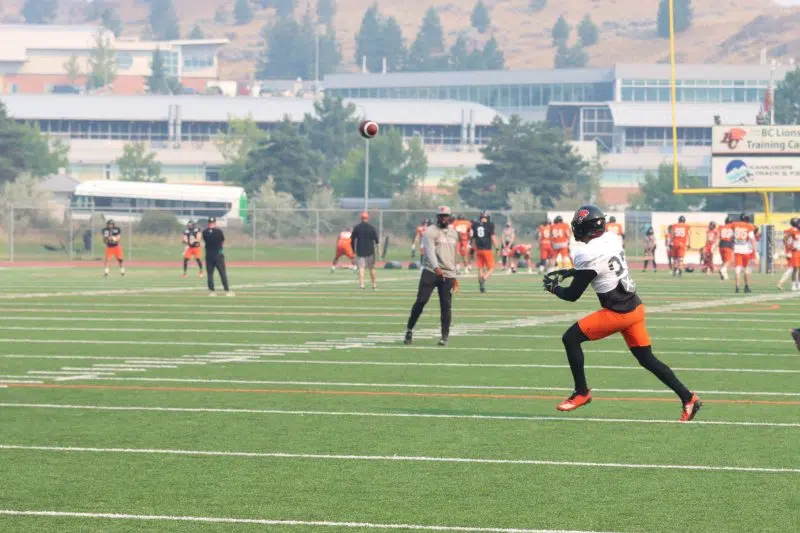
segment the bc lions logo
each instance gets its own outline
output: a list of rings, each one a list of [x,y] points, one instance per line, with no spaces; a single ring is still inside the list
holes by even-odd
[[[575,218],[575,222],[580,223],[590,214],[589,210],[585,209],[581,209],[576,213]]]
[[[730,150],[734,150],[738,146],[739,142],[743,140],[746,135],[746,130],[739,128],[733,128],[726,132],[720,144],[727,144]]]

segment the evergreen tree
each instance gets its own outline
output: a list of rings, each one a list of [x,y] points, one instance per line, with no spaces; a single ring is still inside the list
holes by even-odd
[[[490,70],[501,70],[505,68],[504,57],[503,52],[499,49],[498,44],[495,38],[491,37],[484,46],[482,51],[483,69]]]
[[[449,53],[449,65],[452,70],[468,70],[472,69],[470,58],[470,50],[468,40],[464,34],[460,34],[451,47]]]
[[[174,40],[180,38],[180,30],[179,21],[172,0],[153,0],[148,20],[152,31],[153,37],[158,40]]]
[[[423,71],[438,70],[444,68],[446,64],[446,59],[442,55],[444,51],[444,42],[443,31],[438,14],[432,6],[426,13],[423,20],[422,25],[410,50],[408,59],[407,70],[418,71]]]
[[[46,24],[52,22],[56,16],[58,8],[58,0],[26,0],[21,12],[27,24]]]
[[[301,133],[307,136],[313,149],[319,151],[324,159],[322,175],[327,182],[334,167],[344,161],[350,152],[361,145],[361,140],[357,132],[358,119],[356,106],[352,103],[345,104],[341,98],[326,94],[322,99],[314,103],[314,113],[305,115],[301,128]]]
[[[122,22],[117,11],[110,7],[106,7],[102,12],[100,16],[102,26],[112,32],[117,38],[122,34],[123,26]]]
[[[483,0],[478,0],[473,9],[471,17],[471,25],[482,34],[490,27],[491,23],[489,11]]]
[[[587,66],[589,59],[588,55],[584,49],[580,44],[576,44],[575,46],[569,47],[565,45],[560,45],[557,50],[554,61],[554,66],[556,69],[575,68],[582,68]]]
[[[563,14],[558,19],[553,28],[551,33],[553,45],[558,46],[564,45],[568,42],[571,29]]]
[[[564,193],[564,186],[576,181],[584,182],[588,164],[575,153],[570,143],[565,140],[562,132],[552,128],[543,122],[525,123],[515,114],[506,122],[497,118],[493,125],[494,131],[491,141],[481,151],[487,162],[476,166],[480,175],[462,179],[459,195],[469,205],[496,210],[509,208],[508,198],[513,192],[529,189],[541,202],[542,208],[551,209]]]
[[[205,39],[205,34],[199,25],[195,25],[192,29],[188,36],[188,38],[194,40],[198,40]]]
[[[289,193],[300,202],[305,202],[316,187],[320,179],[320,170],[322,166],[322,155],[312,148],[309,139],[301,134],[298,126],[290,121],[287,116],[266,139],[262,141],[249,153],[241,185],[251,194],[259,189],[271,176],[274,180],[274,191]]]
[[[691,25],[693,17],[693,11],[691,5],[691,0],[674,0],[674,29],[675,33],[680,33],[688,29]],[[669,19],[669,0],[661,0],[658,8],[657,19],[657,23],[658,35],[663,38],[668,39],[670,34]]]
[[[529,6],[532,12],[537,13],[541,11],[545,8],[547,4],[547,0],[530,0]]]
[[[317,0],[316,13],[318,21],[323,24],[331,24],[335,18],[336,8],[335,0]]]
[[[594,46],[599,41],[599,30],[592,20],[589,14],[586,14],[582,20],[578,27],[578,34],[581,46],[587,47]]]
[[[776,124],[785,125],[796,125],[800,124],[800,68],[795,68],[795,70],[787,72],[785,79],[778,83],[775,92],[775,120]]]
[[[308,80],[314,77],[316,45],[316,28],[310,14],[306,13],[301,24],[291,18],[279,19],[272,28],[265,30],[266,47],[257,64],[257,78],[300,78]],[[329,26],[325,35],[319,36],[319,74],[322,76],[333,71],[341,61],[341,55],[333,27]]]
[[[407,53],[405,42],[400,25],[394,17],[389,17],[386,21],[381,24],[380,39],[380,44],[379,48],[381,61],[385,57],[387,61],[387,71],[392,72],[401,70],[405,64]]]
[[[366,64],[368,72],[379,72],[381,68],[382,58],[380,53],[381,45],[381,23],[379,14],[377,4],[373,4],[364,13],[360,27],[355,39],[356,43],[355,52],[355,65],[362,66],[362,58],[366,57]]]
[[[0,184],[16,179],[21,173],[27,173],[36,177],[40,177],[57,172],[59,168],[68,168],[67,154],[68,150],[61,144],[50,144],[37,128],[18,123],[8,116],[4,104],[0,100]]]
[[[170,94],[170,85],[169,85],[164,63],[163,55],[158,47],[152,55],[151,66],[151,73],[147,80],[147,84],[148,92],[152,94]]]
[[[336,33],[333,25],[328,25],[325,34],[319,37],[319,74],[320,78],[335,71],[340,64],[342,59],[341,48],[336,37]]]
[[[235,23],[238,25],[245,25],[253,20],[253,11],[250,4],[250,0],[236,0],[233,12]]]
[[[89,66],[89,76],[87,82],[87,88],[91,90],[111,84],[116,76],[116,53],[111,44],[110,37],[101,29],[95,36],[94,46],[90,53]]]

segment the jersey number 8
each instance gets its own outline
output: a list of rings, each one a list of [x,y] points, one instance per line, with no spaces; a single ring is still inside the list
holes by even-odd
[[[483,226],[479,226],[476,232],[478,237],[480,238],[484,238],[485,234],[485,229]]]

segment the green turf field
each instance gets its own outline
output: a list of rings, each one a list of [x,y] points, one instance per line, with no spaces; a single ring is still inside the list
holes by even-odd
[[[489,284],[489,294],[479,295],[475,278],[464,278],[455,302],[454,329],[449,347],[438,348],[438,301],[433,296],[412,347],[399,343],[416,288],[416,273],[382,270],[379,291],[358,291],[353,273],[306,270],[231,269],[236,298],[209,298],[199,277],[181,278],[176,270],[141,270],[132,265],[127,277],[100,278],[101,269],[0,269],[0,385],[0,532],[273,532],[430,531],[797,532],[800,514],[800,359],[788,333],[800,320],[800,298],[774,290],[774,277],[757,277],[753,296],[734,296],[731,284],[696,274],[675,279],[665,273],[635,275],[647,307],[655,351],[706,403],[695,422],[679,425],[680,403],[629,356],[620,337],[586,345],[588,378],[596,401],[574,413],[560,414],[553,407],[570,393],[572,383],[559,336],[578,315],[598,307],[593,294],[572,305],[542,292],[539,276],[499,274]]]

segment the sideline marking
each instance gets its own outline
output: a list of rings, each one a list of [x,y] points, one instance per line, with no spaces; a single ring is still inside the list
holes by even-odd
[[[511,528],[456,526],[354,522],[283,520],[243,518],[178,516],[164,515],[139,515],[133,514],[99,513],[52,511],[34,511],[0,510],[0,515],[15,516],[87,518],[123,520],[164,521],[215,523],[270,525],[330,527],[369,529],[390,529],[461,532],[474,533],[604,533],[594,531]]]
[[[800,468],[724,466],[702,465],[649,464],[578,461],[566,461],[527,459],[511,459],[425,456],[379,455],[267,452],[248,452],[139,448],[110,448],[88,447],[43,446],[0,444],[1,450],[60,452],[158,455],[229,457],[280,459],[342,460],[357,461],[447,463],[514,465],[583,467],[596,468],[664,470],[713,471],[782,474],[780,473],[800,474]]]

